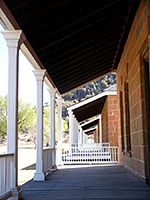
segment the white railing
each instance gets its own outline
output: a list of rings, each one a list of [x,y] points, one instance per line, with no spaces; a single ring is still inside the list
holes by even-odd
[[[106,147],[110,147],[110,144],[108,143],[87,143],[85,144],[78,144],[80,145],[76,144],[72,144],[72,147],[77,147],[81,150],[82,148],[82,150],[92,147],[92,148],[95,147],[99,147],[97,148],[101,147],[99,148]]]
[[[81,148],[81,149],[76,146],[77,147],[72,147],[69,149],[62,152],[62,160],[64,164],[73,164],[78,163],[76,164],[82,163],[80,164],[88,163],[86,164],[99,163],[119,163],[119,147],[107,147],[109,146],[103,147],[104,146],[98,147],[89,147]]]
[[[48,149],[44,149],[43,152],[43,160],[44,158],[43,163],[44,167],[43,165],[44,171],[45,172],[49,171],[52,167],[53,163],[53,152],[56,151],[52,148],[46,148]]]
[[[0,199],[6,199],[10,197],[11,197],[11,190],[10,192],[11,186],[12,174],[13,162],[14,154],[8,153],[6,154],[0,154]]]

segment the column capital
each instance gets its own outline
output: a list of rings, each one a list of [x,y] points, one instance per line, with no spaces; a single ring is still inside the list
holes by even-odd
[[[19,44],[21,45],[26,39],[24,34],[23,34],[22,30],[2,30],[1,32],[5,39],[7,43],[8,48],[17,48]]]
[[[58,105],[62,104],[63,99],[61,98],[57,98],[56,100]]]
[[[73,111],[69,109],[68,110],[69,115],[72,115],[73,117]]]
[[[37,81],[43,81],[45,76],[46,70],[33,70],[33,72],[35,76]]]
[[[48,88],[48,91],[51,97],[55,97],[57,89],[55,88]]]

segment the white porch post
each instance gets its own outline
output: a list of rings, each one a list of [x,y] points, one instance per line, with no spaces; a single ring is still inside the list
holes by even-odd
[[[33,72],[36,77],[37,83],[37,131],[36,136],[37,144],[36,161],[36,171],[34,177],[34,181],[43,181],[45,180],[45,176],[43,170],[43,83],[46,70],[35,70]]]
[[[87,142],[87,136],[84,132],[83,134],[83,144],[86,144]]]
[[[83,144],[83,130],[81,126],[80,129],[80,144]]]
[[[53,148],[54,152],[53,150],[52,157],[52,164],[54,169],[56,169],[56,154],[55,150],[56,152],[55,147],[55,100],[56,90],[58,89],[54,88],[50,88],[48,89],[50,96],[50,126],[51,142],[51,148]]]
[[[57,166],[60,165],[62,165],[62,154],[61,156],[62,152],[62,98],[58,98],[57,100],[58,110],[58,140],[57,149],[56,158],[56,162]]]
[[[60,98],[57,99],[58,111],[58,145],[57,145],[60,149],[62,146],[62,99]]]
[[[73,115],[72,110],[69,110],[69,144],[71,149],[71,145],[73,144]]]
[[[78,144],[78,123],[75,117],[76,116],[73,117],[74,121],[74,125],[73,128],[74,126],[73,135],[73,142],[74,144]]]
[[[19,56],[19,50],[21,43],[23,40],[21,42],[22,31],[20,30],[12,30],[10,31],[2,31],[2,33],[7,43],[8,51],[8,106],[7,111],[8,111],[7,132],[7,152],[10,153],[14,153],[13,166],[13,170],[11,176],[12,199],[17,199],[21,198],[22,194],[22,192],[18,186],[18,72],[19,68],[18,64]]]

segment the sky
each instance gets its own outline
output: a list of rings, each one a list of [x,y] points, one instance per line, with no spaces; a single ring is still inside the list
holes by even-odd
[[[34,105],[36,105],[36,94],[37,90],[36,83],[36,79],[32,71],[33,70],[35,70],[22,53],[20,50],[19,57],[19,99],[21,99],[26,103],[30,103]],[[6,45],[6,42],[3,36],[0,32],[0,96],[4,96],[7,95],[8,87],[8,49]],[[44,84],[44,103],[49,102],[49,95],[48,93],[46,84]],[[4,29],[0,26],[0,31]]]

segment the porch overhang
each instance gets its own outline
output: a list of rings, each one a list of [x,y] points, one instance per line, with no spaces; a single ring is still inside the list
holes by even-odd
[[[27,39],[24,44],[38,64],[41,69],[47,69],[47,78],[50,80],[51,84],[59,90],[60,94],[63,94],[81,86],[115,70],[119,62],[127,37],[136,12],[139,5],[140,0],[130,0],[126,1],[118,0],[111,0],[99,1],[95,0],[74,1],[62,0],[54,1],[30,0],[28,1],[24,0],[20,1],[16,0],[11,1],[9,0],[0,0],[0,6],[14,29],[21,29],[25,35]]]
[[[96,120],[92,120],[88,122],[90,123],[86,123],[82,125],[81,126],[83,130],[86,130],[96,125],[98,125],[99,121],[99,117],[97,118],[94,119]]]
[[[68,108],[68,110],[72,110],[72,111],[77,119],[79,123],[80,122],[81,122],[88,119],[98,115],[101,114],[105,101],[108,95],[117,95],[117,92],[115,91],[107,91],[105,92],[104,92],[88,99],[84,101],[74,105]]]

